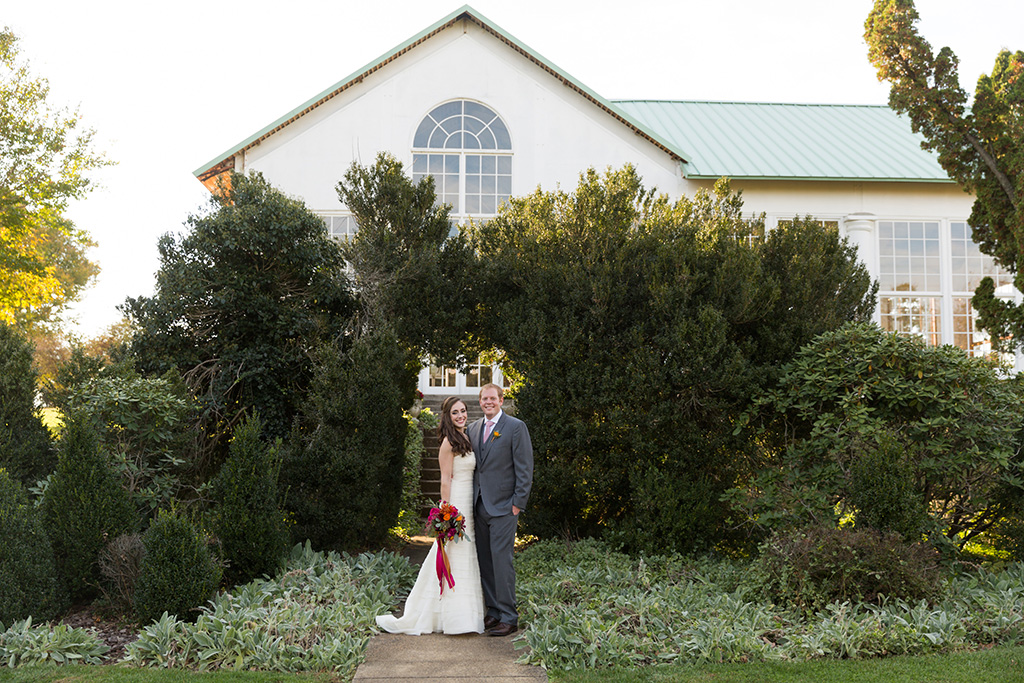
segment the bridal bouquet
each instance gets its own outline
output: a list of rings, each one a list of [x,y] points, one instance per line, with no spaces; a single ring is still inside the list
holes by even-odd
[[[465,537],[465,519],[456,507],[442,500],[437,506],[431,509],[427,519],[426,532],[437,539],[438,547],[436,569],[439,582],[441,596],[446,582],[451,589],[455,584],[445,548],[445,542],[455,542]]]

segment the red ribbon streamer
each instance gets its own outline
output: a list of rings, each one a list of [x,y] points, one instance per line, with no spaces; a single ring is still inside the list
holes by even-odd
[[[438,550],[436,560],[436,570],[439,581],[440,590],[440,594],[443,595],[445,581],[447,581],[449,588],[454,588],[455,582],[454,578],[451,572],[450,563],[445,550],[444,541],[442,538],[437,538]]]

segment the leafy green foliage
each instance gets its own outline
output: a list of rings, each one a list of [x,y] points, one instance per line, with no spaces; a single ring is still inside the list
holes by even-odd
[[[294,548],[284,570],[272,580],[257,580],[218,597],[204,609],[192,625],[165,615],[142,631],[138,640],[128,645],[126,661],[134,665],[207,669],[266,670],[283,672],[332,670],[347,680],[364,657],[365,648],[375,628],[374,616],[390,609],[399,596],[409,589],[417,572],[404,557],[389,553],[363,554],[357,556],[314,553],[308,543]]]
[[[582,175],[575,193],[541,192],[507,202],[500,216],[476,228],[471,238],[480,258],[474,273],[481,296],[481,333],[488,346],[500,348],[522,381],[515,394],[518,415],[529,424],[535,449],[535,480],[527,524],[537,534],[595,535],[605,532],[631,548],[697,550],[741,542],[727,532],[729,509],[720,499],[726,489],[749,476],[749,443],[733,434],[732,417],[742,411],[754,390],[770,380],[773,368],[813,335],[849,319],[859,319],[872,309],[870,281],[851,249],[838,235],[801,220],[761,246],[752,237],[764,224],[744,220],[741,199],[722,181],[714,191],[675,203],[644,188],[633,167],[598,175],[593,169]],[[795,284],[806,276],[808,287]]]
[[[1003,380],[996,366],[983,359],[968,357],[954,347],[928,347],[919,339],[885,332],[873,325],[853,324],[823,335],[802,349],[776,385],[756,401],[761,413],[759,440],[771,452],[769,463],[749,488],[733,490],[734,499],[762,528],[775,529],[794,528],[810,522],[834,527],[839,515],[852,511],[852,500],[865,501],[863,483],[857,484],[858,461],[865,457],[878,459],[901,449],[908,461],[897,465],[915,486],[912,492],[891,491],[891,502],[906,507],[892,513],[911,516],[918,496],[941,531],[960,545],[984,532],[994,521],[1018,511],[1023,487],[1018,439],[1024,416],[1019,379]],[[880,480],[872,496],[889,485]],[[900,477],[899,472],[884,472],[886,478]]]
[[[398,518],[403,482],[402,476],[408,425],[401,410],[403,397],[413,395],[415,376],[409,372],[409,358],[392,334],[381,330],[364,333],[344,350],[337,345],[325,345],[318,354],[317,366],[307,406],[291,438],[284,459],[282,474],[288,493],[286,508],[294,515],[296,539],[311,539],[315,547],[347,549],[371,547],[381,543]]]
[[[222,573],[207,545],[205,534],[193,527],[188,520],[172,512],[161,511],[142,537],[144,550],[135,587],[134,598],[135,613],[143,624],[159,618],[165,611],[188,621],[194,620],[199,607],[212,597],[219,585]]]
[[[13,326],[0,322],[0,468],[5,468],[11,477],[25,484],[31,484],[52,472],[56,462],[55,455],[48,432],[35,411],[36,374],[32,366],[31,345]]]
[[[226,457],[228,435],[247,412],[259,412],[268,438],[286,435],[312,380],[311,351],[346,327],[353,306],[340,249],[327,235],[322,220],[296,200],[287,197],[258,175],[232,175],[230,186],[213,198],[211,214],[189,217],[187,233],[179,237],[168,234],[159,240],[160,264],[155,296],[127,300],[123,310],[138,328],[131,345],[141,370],[148,375],[161,375],[171,368],[179,369],[201,406],[203,468],[208,477]]]
[[[854,456],[850,469],[848,502],[855,512],[856,526],[894,532],[909,540],[920,538],[928,529],[929,520],[926,501],[923,493],[916,484],[915,469],[919,457],[915,457],[914,446],[901,442],[889,434],[882,434],[876,447],[866,448]]]
[[[33,626],[31,617],[14,623],[7,630],[0,622],[0,662],[11,668],[28,665],[51,663],[62,665],[73,664],[102,664],[102,657],[109,649],[95,634],[85,628],[75,628],[62,624]]]
[[[991,75],[980,76],[970,112],[967,108],[968,96],[958,82],[958,59],[948,46],[933,54],[931,46],[917,31],[919,16],[912,0],[877,0],[865,24],[865,39],[869,46],[869,57],[880,79],[891,81],[890,108],[909,116],[914,131],[924,135],[923,148],[938,151],[941,167],[976,199],[969,222],[980,248],[1015,273],[1015,288],[1024,290],[1024,240],[1024,116],[1021,105],[1024,101],[1024,51],[1000,50]],[[979,313],[978,325],[992,334],[994,347],[1011,347],[1023,343],[1024,317],[1020,307],[996,298],[992,278],[986,278],[971,301]]]
[[[29,324],[50,320],[75,298],[99,269],[85,257],[85,250],[93,244],[86,232],[76,228],[63,214],[71,200],[83,198],[92,188],[89,172],[108,163],[93,147],[93,130],[81,127],[78,113],[55,107],[48,102],[49,86],[46,79],[33,76],[25,62],[19,62],[18,38],[7,28],[0,32],[0,322]]]
[[[243,583],[265,574],[271,575],[276,571],[287,548],[288,532],[284,525],[284,517],[278,508],[278,478],[280,466],[277,449],[259,440],[262,427],[258,417],[249,417],[237,427],[230,444],[228,459],[212,482],[210,493],[215,502],[212,514],[212,530],[219,541],[224,558],[227,562],[225,577],[231,585]]]
[[[0,529],[4,529],[0,536],[0,622],[10,623],[32,616],[41,620],[52,619],[62,609],[64,593],[57,577],[52,548],[43,526],[38,510],[30,504],[24,491],[17,481],[12,480],[4,469],[0,468]]]
[[[100,451],[94,430],[85,419],[71,415],[65,425],[59,449],[57,468],[43,496],[42,505],[46,529],[52,543],[59,574],[69,590],[72,600],[95,596],[99,580],[97,557],[107,541],[120,534],[134,530],[138,522],[129,494],[121,485],[111,464]]]
[[[939,592],[941,575],[938,551],[924,542],[906,543],[899,534],[848,528],[808,527],[800,530],[777,532],[764,544],[751,572],[754,580],[771,600],[777,603],[813,611],[835,602],[882,604],[888,598],[913,602],[934,598]]]
[[[131,495],[141,517],[150,517],[158,508],[169,506],[182,489],[182,473],[186,463],[181,456],[186,451],[195,414],[195,405],[177,371],[168,371],[163,378],[143,378],[132,372],[96,378],[77,385],[69,391],[66,401],[67,409],[91,422],[98,436],[99,448],[115,466],[124,487]]]
[[[449,207],[435,205],[434,180],[429,175],[415,185],[404,173],[402,164],[389,154],[380,153],[372,166],[364,167],[354,162],[337,187],[338,197],[356,217],[359,229],[351,241],[343,246],[345,257],[353,267],[363,318],[372,325],[386,324],[395,330],[403,347],[415,352],[416,359],[426,355],[455,360],[471,327],[475,300],[469,273],[473,261],[466,242],[460,234],[451,235]]]
[[[832,602],[812,613],[764,602],[749,563],[711,558],[695,559],[676,555],[631,558],[588,540],[575,544],[545,541],[532,546],[516,556],[521,623],[529,624],[517,639],[530,647],[519,661],[543,666],[550,671],[650,665],[857,658],[939,652],[993,644],[1014,644],[1024,641],[1024,565],[1012,565],[1000,572],[967,574],[935,585],[938,600],[932,604],[894,599],[879,600],[880,604]]]

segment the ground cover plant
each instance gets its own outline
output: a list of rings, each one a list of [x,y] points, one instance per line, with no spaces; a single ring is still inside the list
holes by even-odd
[[[363,554],[356,556],[314,552],[308,544],[294,547],[284,570],[273,580],[256,580],[213,599],[192,624],[166,614],[143,629],[138,640],[128,646],[125,661],[136,666],[169,668],[257,670],[289,672],[330,670],[348,679],[363,658],[367,642],[375,631],[374,616],[388,611],[412,583],[416,571],[405,558],[391,553]]]
[[[836,601],[811,612],[773,603],[750,573],[748,561],[721,559],[688,559],[678,556],[631,558],[593,540],[569,545],[556,541],[541,541],[516,557],[522,620],[529,626],[518,638],[520,647],[529,646],[520,661],[556,670],[641,667],[669,663],[735,663],[757,661],[799,661],[913,655],[970,650],[995,644],[1018,645],[1024,642],[1024,564],[1013,564],[1000,571],[965,574],[946,580],[934,602],[880,598],[876,604]]]

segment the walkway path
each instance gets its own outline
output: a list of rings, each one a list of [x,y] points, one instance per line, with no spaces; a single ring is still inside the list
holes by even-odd
[[[518,683],[547,682],[547,676],[543,668],[514,663],[522,651],[514,650],[512,640],[515,636],[499,638],[473,634],[453,636],[434,634],[418,636],[407,636],[382,633],[374,636],[369,643],[366,659],[358,668],[354,677],[355,682],[392,681],[416,681],[422,683],[449,681],[470,681]],[[431,541],[426,537],[415,537],[403,552],[416,566],[420,565],[428,553]]]

